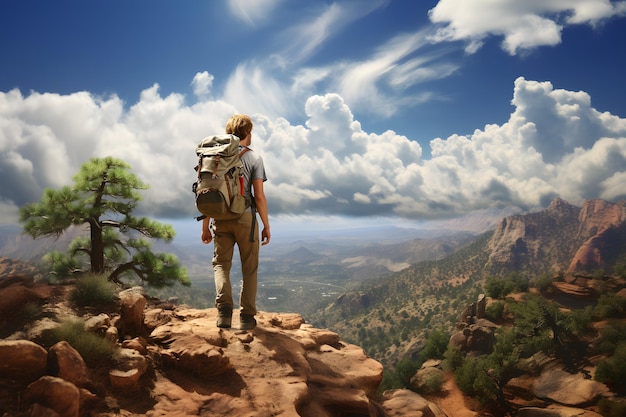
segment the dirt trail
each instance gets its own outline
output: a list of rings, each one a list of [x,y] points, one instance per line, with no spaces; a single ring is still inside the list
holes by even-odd
[[[470,410],[467,405],[464,397],[454,380],[453,374],[446,375],[446,381],[441,389],[446,395],[432,400],[434,402],[445,412],[448,417],[473,417],[477,416],[477,412]]]

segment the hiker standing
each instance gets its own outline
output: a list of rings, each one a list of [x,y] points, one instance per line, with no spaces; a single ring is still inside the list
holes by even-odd
[[[261,245],[269,244],[271,237],[267,206],[263,183],[267,180],[262,157],[247,147],[251,144],[253,123],[249,115],[232,115],[226,126],[226,133],[240,137],[240,146],[244,152],[240,153],[244,176],[244,195],[251,205],[251,209],[246,211],[238,218],[230,220],[212,220],[207,217],[202,220],[202,241],[206,244],[214,241],[214,254],[212,262],[216,289],[216,306],[218,310],[217,327],[231,328],[233,304],[232,288],[230,274],[235,243],[238,247],[242,268],[242,285],[240,297],[240,315],[241,329],[247,330],[255,327],[257,280],[260,242],[256,217],[257,211],[263,225],[261,236]]]

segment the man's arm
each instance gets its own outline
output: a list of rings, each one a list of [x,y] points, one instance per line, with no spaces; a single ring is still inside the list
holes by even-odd
[[[209,228],[210,220],[210,218],[206,217],[202,220],[202,230],[201,237],[203,244],[207,244],[211,243],[213,237]]]
[[[265,245],[269,243],[271,238],[270,226],[268,216],[267,202],[265,197],[263,183],[263,179],[254,179],[252,183],[254,194],[255,205],[258,213],[263,224],[263,228],[261,236],[261,244]]]

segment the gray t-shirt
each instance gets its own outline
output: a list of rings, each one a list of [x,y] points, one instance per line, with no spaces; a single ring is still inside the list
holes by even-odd
[[[241,160],[243,164],[244,178],[245,179],[244,183],[245,197],[252,199],[252,190],[251,188],[252,180],[261,179],[266,182],[267,180],[266,174],[262,157],[254,152],[251,148],[247,148],[250,149],[241,156]],[[244,147],[240,147],[240,153],[243,148]]]

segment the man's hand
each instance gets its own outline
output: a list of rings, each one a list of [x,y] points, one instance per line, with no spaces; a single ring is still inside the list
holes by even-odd
[[[210,230],[207,228],[203,228],[201,237],[204,244],[210,244],[212,241],[213,237]]]
[[[262,233],[262,246],[270,243],[271,235],[269,228],[263,228]]]

